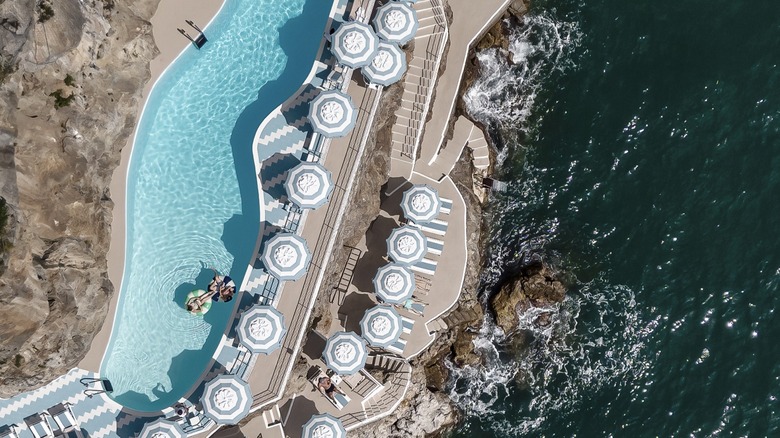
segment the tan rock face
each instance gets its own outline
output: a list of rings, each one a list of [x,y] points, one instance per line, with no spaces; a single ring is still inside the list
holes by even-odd
[[[545,307],[564,300],[566,289],[550,268],[541,263],[536,263],[523,269],[519,276],[506,282],[497,294],[492,297],[490,303],[496,319],[496,323],[507,334],[511,334],[518,326],[518,315],[531,307]],[[536,323],[541,326],[545,324],[544,315]]]
[[[93,337],[102,324],[113,287],[106,275],[106,255],[109,245],[112,202],[108,188],[112,172],[119,162],[120,152],[132,131],[142,88],[150,76],[147,63],[157,54],[148,21],[160,0],[135,0],[115,3],[90,0],[58,0],[48,2],[54,15],[43,21],[38,3],[33,0],[0,1],[0,54],[6,74],[0,77],[0,156],[0,196],[8,201],[12,214],[11,223],[12,249],[6,255],[7,269],[0,274],[0,304],[4,312],[0,324],[0,396],[6,397],[41,386],[76,364],[84,356]]]

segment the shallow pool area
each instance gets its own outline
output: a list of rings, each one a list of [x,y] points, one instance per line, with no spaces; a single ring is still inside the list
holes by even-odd
[[[306,77],[319,47],[332,2],[319,0],[227,0],[219,14],[205,30],[209,41],[201,51],[189,46],[155,85],[138,126],[127,181],[127,229],[124,272],[112,335],[101,366],[101,376],[112,381],[115,401],[136,411],[151,412],[170,406],[192,389],[208,365],[231,316],[234,303],[215,303],[204,317],[190,315],[182,304],[190,290],[205,288],[212,275],[210,267],[231,274],[239,285],[253,254],[260,218],[252,140],[259,123],[278,105],[295,92]]]

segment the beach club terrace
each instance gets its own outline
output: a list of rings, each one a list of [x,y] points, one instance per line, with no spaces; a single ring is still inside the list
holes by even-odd
[[[478,7],[466,0],[450,0],[455,19],[448,25],[441,0],[362,2],[335,0],[318,56],[304,85],[260,124],[253,142],[261,225],[254,256],[241,285],[232,319],[206,371],[179,402],[155,414],[133,412],[110,398],[111,382],[99,376],[99,364],[93,354],[72,371],[41,388],[0,402],[0,432],[3,438],[45,438],[67,434],[95,437],[175,438],[198,435],[291,436],[344,436],[348,431],[388,415],[396,409],[409,387],[412,369],[408,361],[424,350],[447,325],[440,318],[456,305],[466,270],[466,204],[449,175],[465,146],[473,149],[478,167],[485,165],[487,144],[481,130],[462,117],[456,121],[453,138],[444,143],[469,45],[498,17],[509,1],[492,0]],[[385,86],[396,83],[404,90],[393,128],[390,179],[383,189],[380,213],[355,248],[339,248],[338,235]],[[349,253],[337,285],[328,291],[321,286],[333,252],[342,250]],[[311,315],[318,297],[327,301],[332,323],[321,332],[309,330]],[[444,50],[449,41],[450,68],[439,74]],[[92,344],[102,354],[106,341]],[[457,37],[450,35],[450,27],[458,27]],[[407,53],[397,50],[404,43]]]

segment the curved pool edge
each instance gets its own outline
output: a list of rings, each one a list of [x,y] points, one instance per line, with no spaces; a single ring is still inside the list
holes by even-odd
[[[109,301],[106,317],[100,330],[95,336],[85,357],[77,364],[78,368],[94,372],[100,375],[108,348],[112,339],[118,306],[120,301],[126,261],[127,235],[127,190],[129,178],[129,171],[140,124],[150,99],[158,84],[181,57],[192,47],[191,43],[184,40],[170,23],[175,12],[184,4],[199,3],[197,11],[190,15],[194,21],[208,21],[203,28],[205,33],[222,11],[228,0],[220,0],[218,6],[209,0],[169,0],[160,3],[150,21],[155,42],[160,53],[149,62],[150,76],[142,91],[139,105],[141,109],[136,115],[132,134],[121,152],[120,162],[113,173],[109,188],[114,204],[112,212],[111,237],[107,260],[108,279],[114,287],[115,292]],[[175,33],[180,44],[168,42],[168,37]],[[128,411],[139,412],[122,406]],[[161,29],[160,35],[156,35],[157,29]]]
[[[88,354],[77,366],[86,370],[92,370],[103,376],[104,365],[108,356],[108,351],[113,341],[119,306],[123,298],[122,288],[127,261],[128,235],[126,226],[129,203],[127,188],[131,186],[130,171],[141,124],[149,103],[158,85],[186,54],[190,44],[186,43],[176,54],[171,61],[164,65],[155,76],[154,71],[151,78],[144,90],[142,111],[138,113],[132,137],[128,141],[128,146],[122,152],[122,164],[115,170],[111,185],[111,192],[121,194],[124,198],[118,199],[114,209],[115,215],[112,232],[112,249],[109,264],[122,265],[118,281],[113,281],[119,288],[119,292],[112,296],[104,323],[99,334],[95,336]],[[263,123],[277,110],[311,80],[316,71],[316,61],[326,47],[321,41],[307,75],[299,84],[295,91],[281,104],[263,118]],[[223,346],[220,342],[198,380],[194,381],[190,387],[178,400],[187,399],[196,391],[213,365]],[[111,403],[121,406],[124,411],[143,417],[159,415],[167,409],[142,411],[126,406],[111,397]],[[203,28],[206,33],[211,25],[225,9],[226,0],[222,0],[217,10]],[[260,224],[264,220],[263,199],[259,197]],[[234,302],[229,321],[234,319],[238,310],[238,302]],[[333,0],[330,13],[325,19],[325,23],[330,23],[330,16],[338,0]],[[118,274],[109,272],[109,279],[116,279]],[[225,328],[221,338],[230,330],[230,324]],[[117,238],[122,245],[116,245]],[[262,236],[262,227],[258,236]]]

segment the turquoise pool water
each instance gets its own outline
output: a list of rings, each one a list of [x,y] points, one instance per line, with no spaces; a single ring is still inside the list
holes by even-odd
[[[117,313],[111,339],[101,367],[101,375],[114,384],[114,400],[129,408],[148,413],[171,405],[191,389],[209,363],[233,310],[232,303],[216,303],[205,317],[192,317],[181,305],[189,290],[205,287],[212,274],[208,267],[230,273],[239,285],[251,258],[259,227],[259,204],[252,154],[252,138],[262,119],[294,92],[304,80],[315,58],[332,2],[322,0],[229,0],[205,32],[210,41],[200,50],[189,47],[161,78],[152,92],[138,127],[128,175],[126,260]]]

